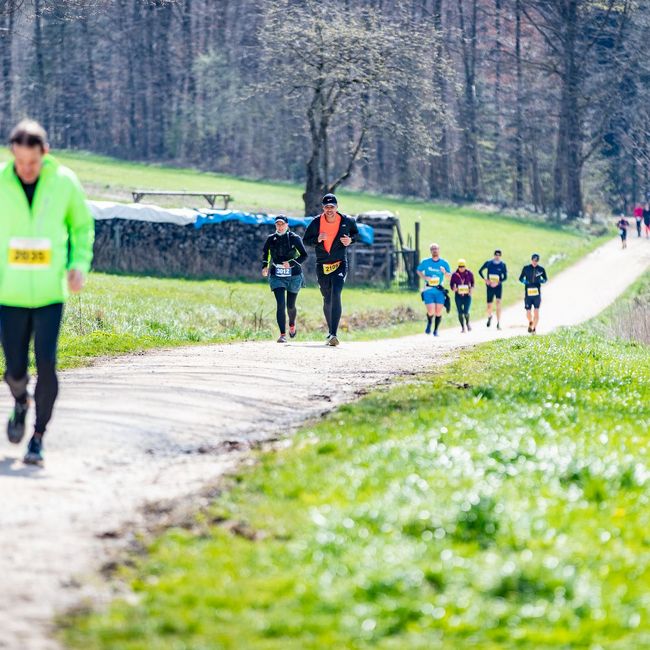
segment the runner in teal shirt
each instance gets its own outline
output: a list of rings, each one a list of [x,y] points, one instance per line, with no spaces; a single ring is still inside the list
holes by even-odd
[[[443,287],[445,279],[450,277],[451,271],[450,266],[447,261],[441,258],[439,254],[440,250],[438,244],[432,243],[430,247],[431,257],[421,261],[417,268],[417,273],[425,282],[425,286],[421,295],[427,310],[427,325],[425,331],[426,335],[431,333],[432,322],[435,316],[435,321],[433,335],[438,337],[438,331],[442,316],[446,295]]]

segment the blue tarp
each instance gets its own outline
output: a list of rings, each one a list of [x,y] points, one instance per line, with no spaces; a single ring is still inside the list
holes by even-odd
[[[241,223],[252,225],[264,225],[273,226],[277,215],[265,214],[257,214],[228,210],[218,210],[216,211],[199,211],[199,215],[194,223],[194,227],[198,229],[206,224],[217,223],[221,223],[227,221],[238,221]],[[374,229],[370,226],[363,224],[357,224],[359,231],[359,238],[364,244],[372,245],[374,241]],[[290,226],[300,226],[307,227],[315,217],[293,217],[289,216],[288,221]]]

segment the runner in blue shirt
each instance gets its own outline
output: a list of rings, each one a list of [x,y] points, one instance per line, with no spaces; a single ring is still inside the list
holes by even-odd
[[[421,295],[427,310],[427,325],[425,331],[426,335],[431,333],[432,321],[435,315],[435,323],[433,335],[437,337],[445,302],[446,294],[443,288],[444,280],[449,278],[451,274],[450,266],[447,261],[441,258],[439,254],[440,249],[437,243],[432,243],[430,247],[431,257],[422,260],[417,268],[417,273],[425,282],[425,286]]]

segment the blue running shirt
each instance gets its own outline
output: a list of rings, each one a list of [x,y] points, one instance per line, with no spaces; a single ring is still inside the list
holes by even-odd
[[[441,258],[435,261],[430,257],[421,261],[417,268],[417,270],[423,273],[427,279],[426,283],[427,287],[442,286],[445,278],[445,270],[448,274],[451,272],[450,267],[447,261]]]

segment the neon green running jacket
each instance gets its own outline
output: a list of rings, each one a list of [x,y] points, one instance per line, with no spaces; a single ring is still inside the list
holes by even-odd
[[[67,270],[74,269],[87,273],[93,258],[94,222],[85,201],[85,196],[76,175],[48,154],[44,156],[42,169],[36,187],[31,210],[12,161],[0,165],[0,305],[35,308],[65,301],[68,293]]]

